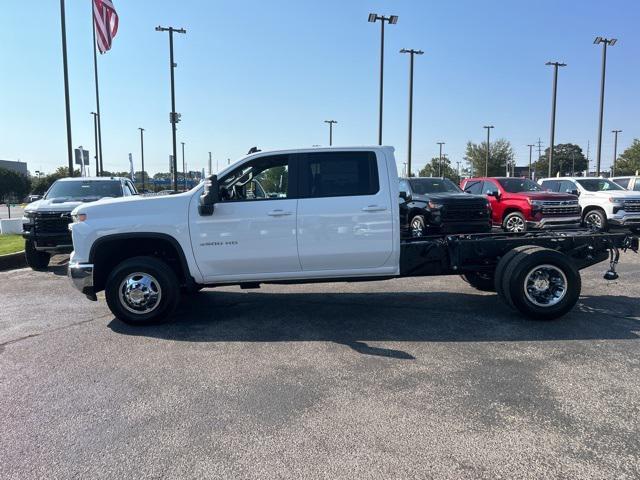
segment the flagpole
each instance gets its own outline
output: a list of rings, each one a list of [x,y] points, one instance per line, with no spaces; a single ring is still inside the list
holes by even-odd
[[[73,159],[73,152],[71,126],[70,107],[69,85],[66,37],[65,4],[64,0],[60,0],[61,28],[62,43],[63,65],[65,100],[66,122],[68,161],[69,176],[73,177],[74,170]]]
[[[103,176],[103,163],[102,148],[101,125],[101,120],[99,96],[98,68],[97,65],[97,52],[96,33],[94,13],[94,0],[91,0],[92,25],[93,35],[93,45],[94,67],[95,88],[97,121],[97,134],[98,142],[97,146],[98,150],[97,154],[99,166],[99,175]]]

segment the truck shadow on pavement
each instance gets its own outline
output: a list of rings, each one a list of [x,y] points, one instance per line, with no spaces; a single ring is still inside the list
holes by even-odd
[[[529,320],[510,310],[498,300],[497,295],[441,292],[333,293],[272,293],[205,290],[192,296],[185,296],[176,314],[166,323],[144,327],[132,327],[114,318],[107,327],[120,334],[190,342],[256,342],[329,341],[347,346],[362,354],[402,359],[415,359],[410,353],[386,347],[371,346],[366,342],[494,342],[623,339],[640,339],[640,305],[636,298],[621,296],[583,296],[574,310],[559,320],[547,322]]]

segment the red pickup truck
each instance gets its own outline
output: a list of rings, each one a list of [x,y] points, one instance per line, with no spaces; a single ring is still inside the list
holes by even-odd
[[[461,183],[461,187],[466,193],[487,195],[492,206],[492,220],[494,225],[502,227],[506,232],[521,232],[531,229],[564,228],[579,227],[581,219],[581,209],[576,195],[544,191],[537,183],[526,178],[506,177],[482,177],[464,179]]]

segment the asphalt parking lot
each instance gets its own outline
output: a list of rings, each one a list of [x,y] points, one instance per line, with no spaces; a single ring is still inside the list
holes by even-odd
[[[271,286],[245,291],[230,286],[185,297],[173,322],[149,328],[131,328],[113,318],[103,301],[88,302],[67,283],[64,257],[55,257],[49,272],[16,271],[0,273],[0,479],[63,478],[638,478],[640,471],[640,255],[623,254],[620,280],[608,284],[602,279],[605,263],[583,271],[583,295],[577,308],[562,320],[546,323],[526,321],[499,303],[495,295],[475,291],[455,277],[393,280],[385,282]]]

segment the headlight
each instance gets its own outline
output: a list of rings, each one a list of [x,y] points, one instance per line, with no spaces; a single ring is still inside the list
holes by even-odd
[[[543,201],[539,200],[533,200],[529,198],[528,200],[530,205],[536,207],[541,208],[543,205]]]
[[[619,198],[613,197],[609,197],[608,200],[609,202],[614,204],[618,206],[622,206],[623,202],[623,200]]]
[[[23,223],[33,224],[34,222],[35,216],[35,212],[31,211],[26,211],[22,214],[24,215],[23,219]]]
[[[429,208],[432,209],[440,209],[442,206],[443,205],[432,201],[429,201],[428,204]]]
[[[74,223],[78,223],[86,221],[87,217],[87,215],[83,213],[78,213],[80,214],[76,214],[72,215],[73,224]]]

